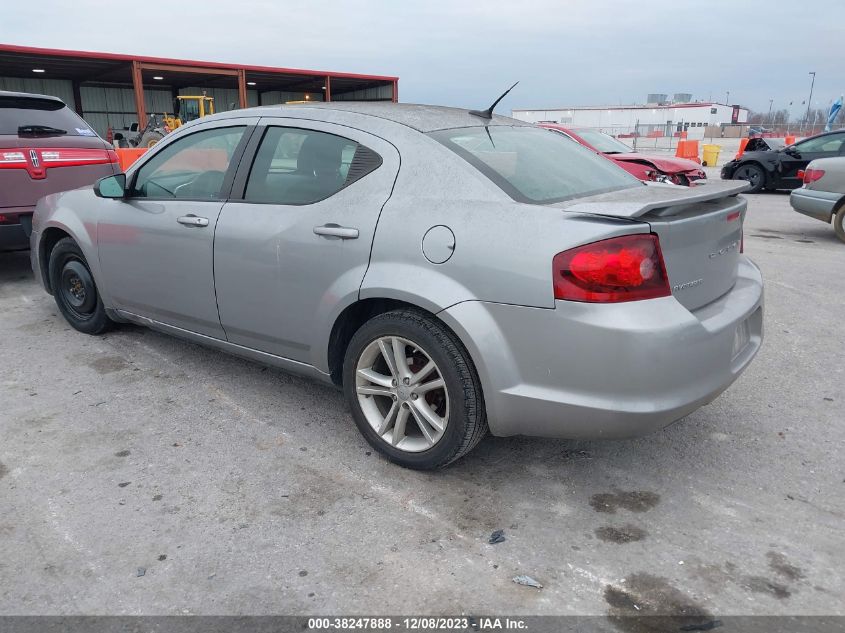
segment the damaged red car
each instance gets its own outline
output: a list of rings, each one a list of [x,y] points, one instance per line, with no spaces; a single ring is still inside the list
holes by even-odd
[[[697,180],[706,179],[706,174],[699,164],[691,160],[667,156],[641,153],[635,151],[614,137],[595,130],[583,129],[572,129],[552,123],[539,123],[540,126],[564,135],[592,150],[602,154],[639,179],[645,181],[666,181],[681,185],[687,186]]]

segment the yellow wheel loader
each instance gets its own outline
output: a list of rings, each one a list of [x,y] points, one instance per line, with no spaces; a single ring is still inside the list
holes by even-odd
[[[146,128],[141,132],[135,145],[139,147],[152,147],[168,133],[189,122],[215,113],[213,97],[203,96],[183,95],[177,96],[174,100],[174,114],[151,115]]]

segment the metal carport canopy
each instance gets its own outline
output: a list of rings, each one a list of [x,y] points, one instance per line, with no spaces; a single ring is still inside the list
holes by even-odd
[[[76,110],[80,112],[79,83],[125,84],[133,86],[139,122],[146,120],[143,85],[156,86],[153,76],[167,75],[168,84],[177,87],[201,84],[213,87],[237,87],[241,107],[247,107],[247,87],[250,82],[261,84],[264,90],[298,90],[322,92],[326,101],[331,101],[333,91],[337,94],[381,86],[392,86],[392,101],[398,101],[398,77],[364,74],[176,59],[111,53],[42,48],[0,43],[0,76],[32,78],[34,69],[44,70],[37,77],[71,80],[73,84]]]

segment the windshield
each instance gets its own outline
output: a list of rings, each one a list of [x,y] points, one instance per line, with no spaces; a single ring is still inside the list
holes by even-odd
[[[592,195],[642,185],[638,180],[613,163],[584,147],[548,130],[526,126],[491,126],[484,127],[460,128],[434,132],[430,135],[466,160],[517,201],[535,203],[552,203],[572,198]]]
[[[573,130],[573,133],[577,135],[583,139],[598,151],[604,153],[629,153],[634,150],[620,141],[604,133],[593,130]]]
[[[60,101],[28,97],[10,96],[0,96],[0,134],[7,135],[49,133],[72,136],[97,136],[90,126]]]

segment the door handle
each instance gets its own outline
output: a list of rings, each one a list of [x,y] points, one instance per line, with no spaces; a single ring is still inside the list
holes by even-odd
[[[201,227],[205,227],[209,225],[209,220],[206,218],[196,216],[192,214],[185,216],[181,216],[177,218],[177,222],[181,224],[186,226]]]
[[[317,235],[333,238],[346,239],[357,239],[359,236],[359,232],[358,228],[344,227],[333,223],[329,223],[322,226],[318,226],[314,227],[313,232]]]

